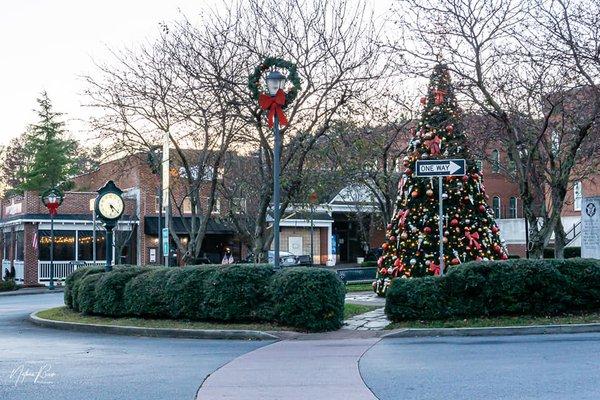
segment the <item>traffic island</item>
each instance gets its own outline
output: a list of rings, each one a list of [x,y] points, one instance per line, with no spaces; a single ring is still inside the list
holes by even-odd
[[[137,336],[182,338],[207,339],[254,340],[273,340],[290,339],[302,335],[302,333],[295,332],[290,328],[267,323],[237,324],[226,324],[194,321],[176,320],[129,318],[112,318],[88,315],[83,315],[65,307],[57,307],[32,313],[29,318],[31,322],[39,326],[51,328],[87,332]]]

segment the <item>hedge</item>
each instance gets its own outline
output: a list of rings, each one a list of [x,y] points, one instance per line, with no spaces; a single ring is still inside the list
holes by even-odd
[[[17,289],[17,286],[14,280],[12,279],[10,279],[5,281],[0,279],[0,292],[9,291],[13,291]]]
[[[343,284],[333,271],[316,268],[294,267],[277,272],[269,265],[257,265],[241,264],[233,265],[196,266],[181,268],[147,267],[143,268],[135,267],[119,268],[107,273],[95,268],[78,270],[66,280],[65,303],[70,308],[85,313],[115,317],[130,316],[150,318],[164,318],[227,322],[255,322],[268,321],[308,331],[323,331],[337,329],[342,326],[345,288]]]
[[[566,312],[592,310],[600,309],[600,261],[585,259],[551,260],[536,260],[516,259],[512,260],[489,262],[472,262],[453,267],[442,277],[429,277],[410,279],[395,279],[386,294],[385,312],[392,321],[400,321],[420,319],[429,320],[464,317],[474,317],[508,315],[554,315]]]

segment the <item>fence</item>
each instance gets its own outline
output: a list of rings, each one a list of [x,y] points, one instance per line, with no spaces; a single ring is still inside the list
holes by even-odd
[[[104,266],[107,262],[98,260],[94,265],[94,261],[54,261],[54,280],[63,280],[79,267],[96,265],[97,266]],[[46,283],[42,281],[49,281],[50,277],[50,261],[38,261],[38,279],[40,283]]]

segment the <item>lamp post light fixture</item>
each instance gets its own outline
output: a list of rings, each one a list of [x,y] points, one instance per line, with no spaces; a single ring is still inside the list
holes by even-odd
[[[58,207],[62,204],[64,197],[63,193],[59,189],[55,188],[52,188],[47,190],[41,194],[41,199],[43,204],[49,211],[51,223],[51,230],[50,257],[50,275],[49,290],[55,290],[54,281],[54,244],[55,240],[54,233],[54,217],[57,213]]]
[[[279,116],[275,112],[273,130],[274,130],[273,171],[274,180],[273,187],[273,229],[274,251],[274,268],[280,268],[280,214],[280,167],[281,139],[279,128]],[[277,70],[273,70],[268,73],[265,79],[268,92],[271,96],[275,96],[279,90],[284,88],[287,78]]]

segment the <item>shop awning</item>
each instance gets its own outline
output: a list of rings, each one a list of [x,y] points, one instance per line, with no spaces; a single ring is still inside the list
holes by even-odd
[[[209,219],[206,234],[212,234],[231,235],[235,233],[234,230],[222,221],[215,219]],[[186,227],[191,226],[191,217],[173,217],[173,226],[177,235],[186,235],[190,233]],[[144,219],[144,234],[152,236],[158,236],[158,216],[146,216]]]

